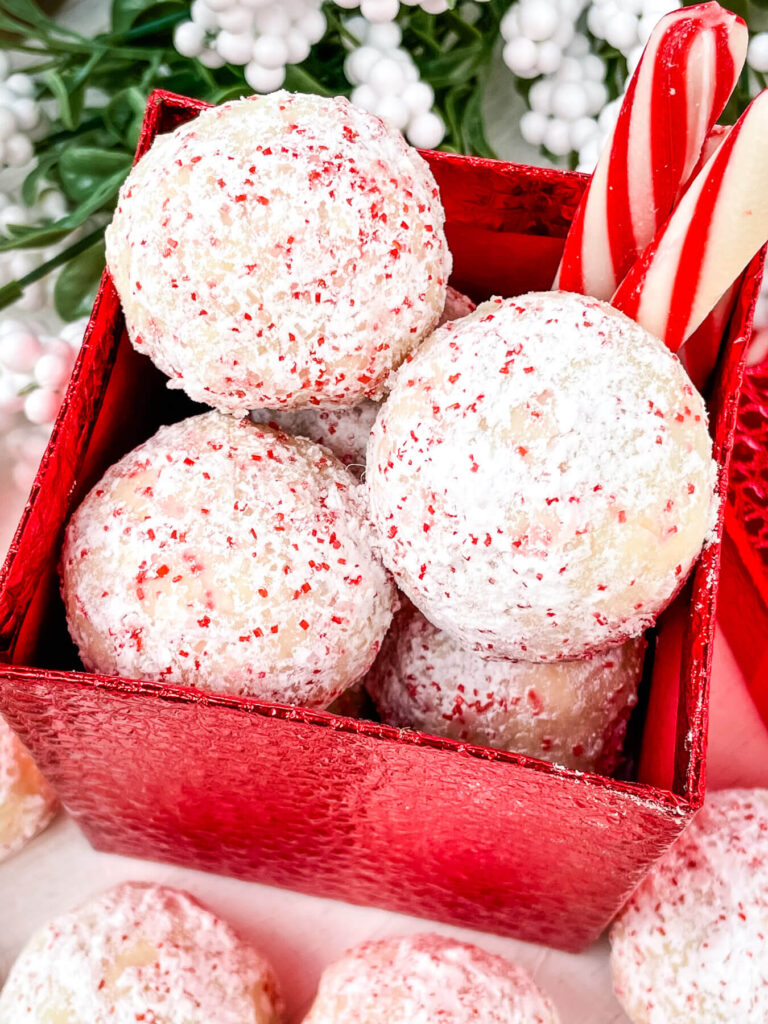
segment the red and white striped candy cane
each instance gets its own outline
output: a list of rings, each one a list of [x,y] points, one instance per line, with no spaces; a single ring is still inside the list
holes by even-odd
[[[688,188],[671,216],[631,269],[612,298],[612,304],[660,338],[675,352],[696,329],[768,239],[768,89],[754,100]]]
[[[633,262],[668,217],[698,160],[705,138],[725,106],[744,64],[748,41],[747,27],[742,19],[712,2],[672,12],[660,20],[653,32],[628,87],[614,131],[607,142],[569,232],[554,286],[608,300]]]
[[[680,349],[679,356],[694,385],[700,392],[704,391],[717,362],[723,338],[738,291],[738,282],[734,282],[728,289],[702,323]],[[700,157],[691,179],[692,181],[725,139],[731,130],[730,126],[715,125],[705,140]]]

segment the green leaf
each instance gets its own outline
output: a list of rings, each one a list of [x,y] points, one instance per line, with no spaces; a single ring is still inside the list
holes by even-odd
[[[312,93],[322,96],[330,96],[331,94],[320,82],[299,65],[289,65],[286,70],[285,88],[291,91],[300,91]],[[248,90],[247,84],[244,88],[247,93]]]
[[[126,139],[126,144],[130,144],[128,140],[131,132],[131,125],[138,120],[139,127],[143,119],[146,102],[146,95],[135,86],[129,86],[116,94],[109,102],[103,112],[104,123],[118,138]]]
[[[33,0],[3,0],[3,12],[8,15],[12,16],[33,25],[37,25],[48,20],[41,10]]]
[[[131,165],[131,157],[127,152],[119,150],[103,150],[99,148],[84,146],[71,146],[62,153],[58,168],[62,185],[67,195],[76,202],[81,202],[87,199],[104,181],[119,174],[126,176]]]
[[[0,252],[21,248],[34,248],[51,244],[57,241],[82,224],[93,214],[105,207],[112,207],[125,175],[122,171],[105,180],[92,194],[67,216],[47,225],[29,226],[10,225],[6,227],[7,239],[0,238]]]
[[[155,0],[112,0],[111,25],[114,33],[124,33],[132,27],[138,16],[154,5]]]
[[[84,96],[84,82],[73,87],[72,83],[68,84],[59,72],[52,70],[41,75],[43,80],[58,102],[61,119],[66,128],[73,130],[77,128],[82,113]]]
[[[53,152],[39,158],[36,165],[30,173],[26,176],[22,185],[21,194],[23,202],[28,206],[33,206],[37,200],[40,182],[48,173],[57,161],[59,157],[59,153]]]
[[[454,86],[458,82],[465,83],[474,76],[485,59],[484,47],[478,43],[468,46],[455,48],[448,53],[444,53],[437,57],[422,61],[417,61],[423,78],[434,88],[449,87]]]
[[[103,240],[78,255],[66,264],[57,278],[54,288],[54,302],[57,313],[65,320],[70,321],[89,314],[92,306],[101,276],[105,266],[105,250]]]
[[[496,156],[486,137],[484,119],[482,107],[483,101],[483,90],[481,82],[477,82],[466,101],[462,121],[464,133],[469,153],[473,155],[495,158]]]

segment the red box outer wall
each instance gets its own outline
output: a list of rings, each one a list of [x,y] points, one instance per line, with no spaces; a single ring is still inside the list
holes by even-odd
[[[166,391],[163,377],[129,346],[115,289],[105,274],[82,351],[0,581],[0,706],[93,844],[100,849],[192,866],[363,904],[372,904],[578,951],[598,936],[654,860],[673,842],[703,799],[708,682],[720,545],[707,548],[685,590],[662,620],[637,782],[625,782],[559,768],[546,762],[329,714],[78,671],[57,591],[56,560],[66,516],[109,464],[165,422],[193,411],[184,398]],[[441,188],[455,264],[453,283],[476,297],[548,288],[566,232],[586,179],[578,175],[444,154],[426,154]],[[742,370],[761,267],[757,259],[745,275],[709,406],[724,495]],[[144,152],[154,136],[192,118],[204,104],[157,92],[150,99],[138,153]]]

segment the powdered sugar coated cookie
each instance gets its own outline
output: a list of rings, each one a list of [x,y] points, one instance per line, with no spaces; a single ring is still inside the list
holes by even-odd
[[[398,372],[396,383],[373,428],[367,455],[367,483],[382,555],[403,590],[432,622],[484,656],[539,661],[574,660],[641,634],[678,591],[716,520],[715,469],[704,404],[678,361],[661,342],[605,303],[573,294],[552,291],[485,303],[469,316],[439,328]]]
[[[380,398],[389,373],[436,326],[444,304],[451,261],[443,231],[444,215],[435,181],[426,163],[395,129],[342,99],[279,92],[231,102],[211,109],[157,141],[127,177],[107,237],[107,263],[121,299],[132,343],[193,398],[230,413],[243,414],[252,408],[355,404],[365,397]]]
[[[138,1021],[167,1024],[281,1024],[282,1004],[272,969],[255,949],[240,939],[230,927],[183,892],[153,884],[125,883],[106,892],[73,911],[56,918],[40,929],[17,959],[0,997],[0,1024],[46,1024],[75,1021],[91,1024],[134,1024]]]
[[[310,442],[211,411],[164,428],[109,469],[73,515],[67,529],[60,567],[68,624],[85,665],[94,671],[256,696],[264,700],[324,707],[367,671],[388,628],[395,602],[394,587],[369,546],[366,510],[353,477],[328,451]]]
[[[551,1002],[537,987],[524,969],[499,956],[490,954],[477,947],[431,934],[422,934],[410,937],[388,939],[363,945],[351,951],[323,972],[317,997],[303,1024],[437,1024],[555,1024],[560,1020]]]
[[[611,965],[617,995],[634,1024],[763,1024],[768,1018],[768,790],[728,790],[712,793],[689,827],[641,883],[611,928]]]
[[[0,716],[0,861],[16,852],[32,838],[45,828],[55,813],[57,801],[54,793],[13,731],[4,719]]]
[[[449,634],[436,628],[410,605],[397,614],[379,656],[364,681],[384,721],[388,724],[533,756],[573,768],[609,773],[615,769],[642,672],[645,643],[641,638],[580,661],[541,663],[487,660],[461,647]]]
[[[365,400],[357,405],[348,407],[311,408],[296,410],[253,410],[250,415],[254,422],[271,424],[287,433],[308,438],[327,447],[360,478],[365,468],[365,455],[370,432],[381,404],[369,400]],[[440,324],[468,315],[476,307],[471,299],[448,286],[444,310],[440,319]]]

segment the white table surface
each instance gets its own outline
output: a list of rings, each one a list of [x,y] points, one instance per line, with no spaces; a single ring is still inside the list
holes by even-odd
[[[364,908],[193,871],[93,851],[72,821],[63,812],[51,827],[16,856],[0,866],[0,982],[31,932],[49,917],[67,909],[109,885],[128,879],[150,880],[183,887],[231,921],[244,935],[253,939],[275,965],[288,1003],[288,1024],[298,1024],[311,1001],[321,970],[349,947],[367,939],[428,929],[470,941],[522,963],[555,1001],[564,1024],[630,1024],[612,994],[607,942],[604,938],[583,954],[573,955],[496,936],[472,932],[372,908]],[[738,785],[768,785],[768,732],[759,720],[725,643],[720,639],[715,651],[709,773],[711,788]],[[502,155],[533,163],[536,155],[521,150],[521,140],[509,127],[516,119],[507,99],[498,109],[487,111],[497,126],[492,137]],[[12,489],[0,460],[0,551],[5,551],[24,498]],[[107,5],[99,0],[71,0],[69,21],[81,29],[95,31]]]

